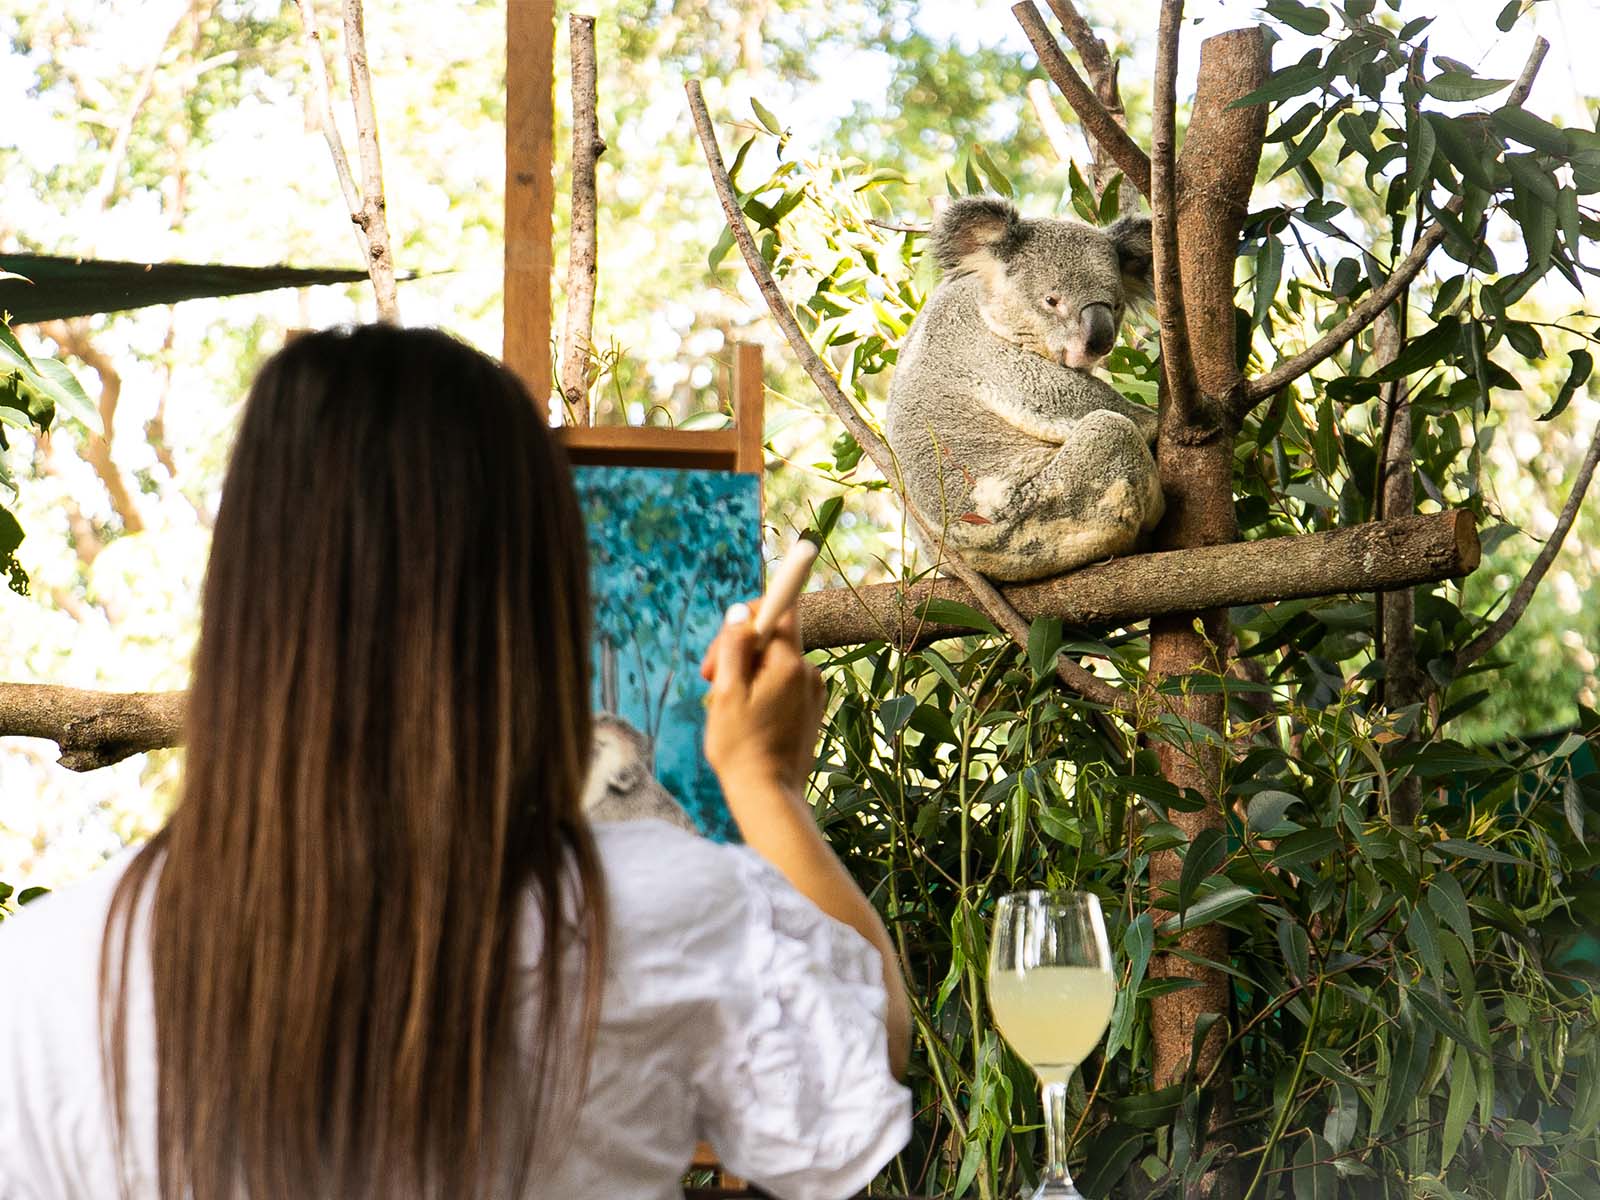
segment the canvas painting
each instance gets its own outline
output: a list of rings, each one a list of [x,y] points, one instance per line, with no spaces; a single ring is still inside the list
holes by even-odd
[[[622,816],[654,785],[661,802],[675,804],[698,831],[716,841],[737,840],[737,831],[703,751],[705,685],[698,672],[701,655],[719,628],[728,605],[760,594],[762,569],[759,479],[755,476],[715,471],[593,466],[574,470],[588,531],[593,615],[593,668],[598,788],[610,786]]]

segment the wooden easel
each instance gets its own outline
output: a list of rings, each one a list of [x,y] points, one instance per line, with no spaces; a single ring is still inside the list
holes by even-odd
[[[555,0],[507,0],[505,257],[504,262],[504,360],[528,386],[541,411],[547,414],[551,388],[553,178]],[[730,389],[734,428],[719,430],[682,430],[658,427],[610,426],[562,427],[559,434],[574,464],[617,465],[718,469],[759,475],[763,466],[763,419],[762,352],[760,346],[734,342]]]
[[[507,0],[505,261],[503,359],[524,382],[547,419],[552,383],[550,299],[553,267],[554,0]],[[627,426],[563,426],[557,432],[574,464],[716,469],[760,476],[764,465],[763,437],[764,415],[763,358],[759,345],[733,342],[729,387],[734,421],[732,429],[698,430]],[[723,1189],[742,1189],[742,1181],[726,1177],[709,1146],[698,1146],[692,1168],[717,1172]]]

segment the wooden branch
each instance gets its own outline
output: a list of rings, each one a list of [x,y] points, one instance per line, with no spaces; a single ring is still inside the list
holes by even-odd
[[[1070,165],[1073,161],[1073,148],[1066,124],[1055,107],[1047,85],[1038,78],[1029,81],[1026,88],[1027,97],[1048,143],[1059,162]],[[1096,184],[1098,190],[1098,178]]]
[[[187,0],[177,11],[169,29],[161,38],[151,58],[142,70],[129,105],[115,131],[111,147],[89,198],[88,207],[96,212],[101,212],[110,207],[122,166],[126,159],[137,118],[153,92],[155,78],[168,44],[193,11],[193,0]]]
[[[1477,567],[1480,553],[1473,517],[1462,509],[1316,533],[1121,557],[1047,580],[1004,586],[1004,597],[1026,621],[1051,616],[1076,629],[1103,630],[1126,627],[1150,617],[1308,597],[1385,590],[1465,576]],[[925,602],[936,599],[974,604],[970,593],[955,580],[929,579],[908,587],[897,583],[824,590],[802,596],[798,607],[806,649],[837,647],[880,639],[905,647],[974,632],[969,628],[919,617]]]
[[[397,298],[395,271],[387,222],[377,120],[373,100],[371,79],[365,42],[362,0],[344,0],[345,51],[349,70],[352,105],[355,115],[358,151],[362,167],[362,202],[359,217],[368,245],[366,265],[373,285],[379,320],[396,324],[400,317]]]
[[[825,364],[806,339],[767,266],[745,222],[723,160],[697,79],[685,83],[689,105],[712,179],[730,229],[751,274],[772,315],[820,394],[886,479],[897,480],[893,457],[884,441],[855,408]],[[991,583],[946,547],[940,565],[964,584],[980,606],[1005,633],[1023,646],[1027,646],[1028,624]],[[1064,655],[1057,658],[1057,674],[1064,684],[1086,698],[1119,711],[1132,709],[1133,695],[1108,683]],[[902,490],[901,498],[909,516],[922,528],[932,545],[944,547],[943,529],[920,510]]]
[[[90,771],[147,750],[178,745],[181,739],[186,692],[114,693],[41,685],[0,683],[0,736],[38,737],[55,741],[61,750],[60,764],[74,771]]]
[[[1097,98],[1119,128],[1126,129],[1126,116],[1118,81],[1119,69],[1105,42],[1098,37],[1071,0],[1048,0],[1049,5],[1077,53]],[[1114,173],[1120,171],[1110,153],[1093,138],[1086,135],[1090,151],[1092,180],[1097,198],[1103,194]],[[1139,205],[1134,188],[1120,188],[1118,194],[1119,215],[1134,215]]]
[[[1417,237],[1410,252],[1395,267],[1387,279],[1353,307],[1345,319],[1304,351],[1282,362],[1270,371],[1238,386],[1229,402],[1235,417],[1240,418],[1262,401],[1270,397],[1344,347],[1395,301],[1417,276],[1445,237],[1444,227],[1436,222]],[[1536,39],[1525,66],[1507,97],[1506,105],[1520,107],[1526,100],[1549,47],[1548,41],[1541,37]],[[1458,213],[1463,201],[1457,197],[1448,204],[1446,211]]]
[[[113,454],[112,447],[115,429],[115,418],[120,399],[122,379],[113,362],[91,339],[85,319],[47,321],[38,326],[39,331],[52,339],[63,352],[76,358],[95,372],[100,381],[101,390],[97,407],[101,426],[100,431],[88,430],[82,454],[105,486],[108,497],[126,532],[137,533],[146,529],[142,513]]]
[[[1515,590],[1504,612],[1486,629],[1470,642],[1457,657],[1457,671],[1463,670],[1492,650],[1511,630],[1522,617],[1536,589],[1558,554],[1579,510],[1600,458],[1600,424],[1597,425],[1588,450],[1580,466],[1571,491],[1549,537],[1525,577]]]
[[[1131,138],[1071,65],[1046,27],[1042,17],[1032,0],[1023,0],[1012,8],[1013,13],[1033,46],[1042,66],[1073,109],[1092,143],[1101,146],[1143,196],[1151,197],[1151,160]]]
[[[599,135],[597,116],[597,71],[593,16],[569,14],[573,140],[569,253],[561,360],[561,387],[568,409],[578,425],[590,424],[588,390],[597,268],[597,219],[596,162],[607,147]]]
[[[362,203],[337,126],[332,104],[330,79],[319,30],[311,0],[294,0],[301,17],[302,36],[316,94],[319,125],[331,155],[343,198],[352,218],[352,225],[363,263],[370,262],[369,244],[365,230],[359,219]]]
[[[1265,106],[1233,108],[1233,102],[1262,84],[1270,72],[1270,50],[1260,26],[1213,35],[1202,42],[1197,89],[1181,154],[1176,165],[1178,267],[1187,330],[1203,425],[1223,424],[1227,415],[1212,398],[1228,394],[1238,383],[1235,316],[1235,269],[1242,230],[1261,157],[1266,123]]]
[[[1161,0],[1153,98],[1151,172],[1152,237],[1154,290],[1160,333],[1161,361],[1165,386],[1162,409],[1162,421],[1177,429],[1193,424],[1201,404],[1191,350],[1179,263],[1176,185],[1176,75],[1183,0]]]
[[[1016,613],[1025,639],[1028,621],[1041,616],[1059,618],[1071,627],[1099,630],[1124,627],[1153,616],[1306,597],[1391,589],[1464,576],[1478,564],[1479,547],[1472,515],[1458,510],[1367,524],[1329,532],[1118,558],[1049,580],[1005,587],[1003,602]],[[62,764],[74,770],[91,770],[144,750],[177,745],[182,737],[185,692],[111,693],[42,685],[0,684],[0,736],[48,737],[62,747]],[[919,618],[918,613],[929,599],[982,603],[972,590],[958,579],[932,578],[908,587],[895,583],[825,590],[800,596],[799,613],[805,649],[829,648],[882,639],[907,649],[937,639],[972,634],[971,628]],[[1586,465],[1591,474],[1600,448],[1599,430]]]

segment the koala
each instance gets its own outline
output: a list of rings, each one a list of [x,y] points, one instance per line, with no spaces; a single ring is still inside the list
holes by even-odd
[[[595,822],[623,821],[644,818],[656,818],[693,833],[699,832],[692,820],[669,792],[657,781],[651,768],[648,744],[644,735],[627,722],[613,715],[599,714],[594,719],[590,764],[581,799],[581,806],[588,819]]]
[[[1001,581],[1021,581],[1057,574],[1127,550],[1163,516],[1164,500],[1150,447],[1156,433],[1156,411],[1126,399],[1088,369],[1111,350],[1128,301],[1149,297],[1152,252],[1149,219],[1126,217],[1103,229],[1057,219],[1024,219],[1011,203],[992,197],[967,197],[951,204],[932,229],[931,247],[943,274],[901,347],[889,392],[886,432],[911,500],[932,520],[944,519],[946,543],[976,570]]]

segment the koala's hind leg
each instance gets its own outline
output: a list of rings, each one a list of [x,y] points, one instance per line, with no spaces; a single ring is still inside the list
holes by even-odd
[[[999,580],[1039,579],[1134,549],[1140,534],[1153,528],[1163,515],[1164,504],[1155,463],[1144,434],[1129,417],[1109,410],[1096,410],[1078,421],[1048,466],[1030,479],[1012,481],[994,477],[979,478],[972,489],[977,511],[992,524],[984,529],[986,547],[972,547],[967,556],[972,566]]]

